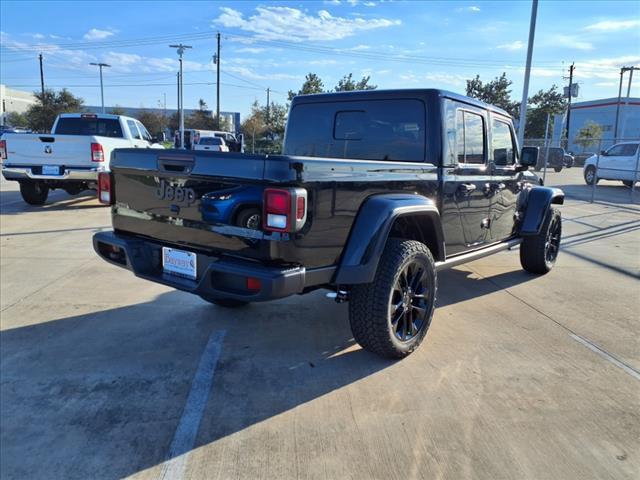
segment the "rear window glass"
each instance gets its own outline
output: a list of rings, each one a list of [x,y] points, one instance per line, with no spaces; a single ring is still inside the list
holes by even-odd
[[[55,134],[64,135],[92,135],[116,138],[123,138],[123,133],[118,119],[108,119],[63,117],[59,119],[56,128]]]
[[[307,104],[298,104],[292,109],[287,128],[284,154],[316,157],[362,159],[369,160],[385,160],[422,162],[425,158],[425,107],[423,102],[413,99],[400,99],[396,100],[377,100]]]

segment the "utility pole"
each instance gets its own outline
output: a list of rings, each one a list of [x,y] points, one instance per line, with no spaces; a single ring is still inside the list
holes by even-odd
[[[184,116],[183,93],[183,56],[185,49],[189,49],[193,47],[186,45],[181,44],[177,45],[169,45],[170,48],[176,48],[179,56],[179,73],[178,90],[179,112],[180,143],[180,148],[184,148]]]
[[[99,67],[100,77],[101,102],[101,104],[102,113],[105,113],[104,99],[103,86],[103,78],[102,71],[103,67],[109,67],[111,66],[105,63],[93,63],[93,62],[89,64],[91,65]]]
[[[618,134],[618,130],[619,116],[621,99],[623,79],[624,73],[628,67],[622,67],[620,71],[620,75],[619,90],[618,99],[616,107],[616,112],[614,132],[614,142],[618,141],[617,140]]]
[[[630,99],[631,87],[633,75],[634,70],[640,70],[640,68],[631,66],[628,69],[630,73],[628,82],[628,86],[627,93],[623,113],[627,113],[628,105]],[[625,130],[626,117],[624,114],[620,126],[620,131],[621,139],[624,140]]]
[[[266,122],[267,126],[269,124],[270,104],[270,88],[267,88],[266,93],[267,93],[266,108]]]
[[[42,102],[44,105],[45,96],[44,98],[45,89],[44,84],[43,63],[43,56],[40,52],[39,57],[40,74],[41,86]]]
[[[214,62],[217,66],[216,73],[216,125],[218,130],[220,130],[220,54],[221,38],[221,34],[218,32],[216,36],[217,40],[217,53],[214,58]]]
[[[567,118],[566,124],[567,140],[567,149],[569,145],[570,128],[571,110],[572,89],[573,81],[573,74],[575,67],[575,63],[572,63],[569,69],[569,82],[568,95]]]
[[[518,128],[518,142],[519,146],[523,146],[526,121],[526,116],[528,96],[528,92],[532,58],[537,12],[538,0],[533,0],[532,4],[530,24],[528,44],[523,92],[520,110],[520,118]]]

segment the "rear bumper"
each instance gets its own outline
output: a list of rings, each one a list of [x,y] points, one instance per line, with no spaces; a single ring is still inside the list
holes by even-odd
[[[138,277],[191,293],[215,299],[233,299],[251,302],[272,300],[303,292],[305,288],[305,280],[314,280],[314,284],[324,278],[331,278],[334,270],[323,272],[313,272],[308,276],[304,267],[284,268],[267,267],[258,263],[233,258],[219,257],[197,253],[197,279],[193,280],[162,272],[162,244],[114,232],[101,232],[94,235],[93,240],[94,249],[98,255],[108,262],[131,271]],[[246,290],[246,281],[249,277],[260,280],[261,288],[258,292]],[[119,251],[114,251],[115,246]]]
[[[97,178],[99,172],[97,168],[85,169],[80,169],[68,167],[64,167],[62,175],[44,175],[40,174],[42,166],[38,165],[29,166],[25,165],[16,166],[10,165],[3,165],[2,170],[2,174],[6,180],[37,180],[62,181],[74,181],[97,182]]]

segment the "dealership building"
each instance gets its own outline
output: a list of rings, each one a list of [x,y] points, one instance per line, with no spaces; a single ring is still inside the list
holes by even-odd
[[[571,104],[570,131],[568,137],[573,141],[578,135],[580,130],[590,122],[600,125],[602,128],[604,144],[609,145],[614,143],[616,116],[619,106],[617,137],[619,141],[626,139],[640,139],[640,98],[634,97],[628,98],[624,97],[618,103],[618,97],[597,100],[578,102]],[[580,147],[572,142],[567,150],[574,151],[581,151]]]

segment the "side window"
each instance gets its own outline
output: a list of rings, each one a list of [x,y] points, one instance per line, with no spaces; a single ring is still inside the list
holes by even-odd
[[[623,155],[626,156],[633,156],[636,154],[638,146],[637,144],[626,144],[624,150]]]
[[[620,156],[624,155],[624,149],[625,145],[615,145],[608,149],[607,151],[607,155],[610,156]]]
[[[458,159],[460,163],[483,165],[485,160],[484,137],[485,139],[484,118],[480,115],[467,111],[459,111],[463,117],[463,139],[462,146],[458,141]],[[460,131],[458,131],[458,138],[460,138]],[[458,129],[460,129],[460,123],[458,123]],[[461,152],[460,146],[464,147]]]
[[[494,164],[500,166],[513,165],[515,161],[514,143],[513,138],[509,124],[500,120],[492,119],[492,149]]]
[[[152,138],[148,131],[147,130],[144,126],[144,125],[139,122],[135,122],[141,134],[143,139],[149,142],[151,142]]]
[[[134,139],[141,139],[140,133],[138,131],[136,124],[133,120],[127,120],[127,124],[131,134]]]

